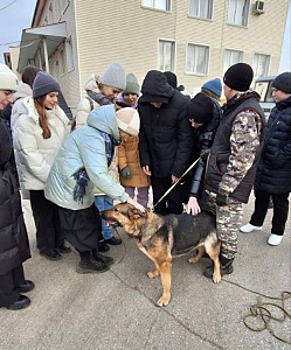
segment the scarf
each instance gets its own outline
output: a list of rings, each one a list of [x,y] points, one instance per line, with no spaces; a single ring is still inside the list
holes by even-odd
[[[85,168],[78,170],[74,175],[74,179],[76,180],[76,184],[74,189],[73,196],[74,200],[79,203],[83,204],[83,199],[86,192],[86,188],[88,184],[89,178]],[[109,167],[112,161],[115,146],[117,146],[118,142],[108,134],[105,132],[96,129],[98,132],[102,137],[105,143],[105,152],[107,160],[107,166]]]

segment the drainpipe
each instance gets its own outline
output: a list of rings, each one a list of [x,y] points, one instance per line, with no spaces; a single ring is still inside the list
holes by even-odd
[[[43,48],[44,52],[45,68],[48,73],[49,73],[49,68],[48,57],[47,46],[47,42],[46,37],[43,37],[42,40]]]

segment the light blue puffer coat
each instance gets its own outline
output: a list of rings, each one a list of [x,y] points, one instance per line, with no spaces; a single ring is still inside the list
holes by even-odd
[[[68,138],[64,141],[58,152],[48,178],[45,188],[45,194],[46,198],[61,207],[73,210],[85,209],[91,206],[94,201],[93,189],[94,185],[103,192],[112,198],[126,203],[128,197],[124,189],[114,178],[109,175],[108,170],[104,139],[96,129],[105,132],[110,135],[116,140],[119,140],[119,135],[114,106],[112,105],[106,105],[95,108],[89,115],[87,121],[88,125],[78,129],[71,133]],[[73,200],[73,194],[76,183],[74,176],[79,170],[85,168],[90,180],[86,188],[86,192],[82,204]]]

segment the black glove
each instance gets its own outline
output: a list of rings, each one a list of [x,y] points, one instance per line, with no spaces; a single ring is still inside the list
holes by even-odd
[[[202,160],[207,160],[208,157],[210,153],[210,148],[209,148],[207,149],[206,149],[202,152],[200,156]]]
[[[217,206],[224,206],[228,204],[228,196],[220,194],[219,192],[216,197],[216,202]]]
[[[132,175],[129,167],[127,166],[121,170],[121,175],[126,178],[129,179],[133,176]]]

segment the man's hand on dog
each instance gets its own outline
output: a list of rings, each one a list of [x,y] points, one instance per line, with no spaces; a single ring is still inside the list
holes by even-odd
[[[145,208],[140,204],[136,201],[130,197],[128,197],[127,202],[128,203],[132,205],[138,209],[139,211],[144,212],[146,211],[146,208]]]
[[[220,194],[219,192],[216,197],[216,202],[217,206],[224,206],[228,204],[228,196]]]
[[[132,175],[130,168],[128,166],[124,167],[121,171],[121,175],[125,178],[129,179],[133,176]]]
[[[187,214],[193,215],[194,216],[198,215],[201,211],[201,209],[199,205],[196,197],[192,196],[190,196],[187,205],[185,207]]]

